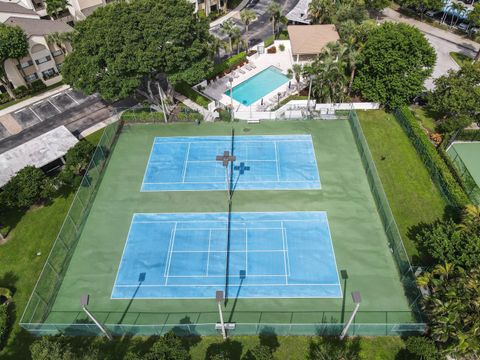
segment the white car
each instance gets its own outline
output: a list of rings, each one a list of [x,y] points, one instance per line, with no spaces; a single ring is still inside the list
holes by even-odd
[[[469,26],[469,25],[464,23],[460,23],[457,27],[459,30],[464,32],[468,32]]]

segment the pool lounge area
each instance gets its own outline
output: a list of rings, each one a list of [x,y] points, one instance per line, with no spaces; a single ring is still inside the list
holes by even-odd
[[[283,99],[295,93],[297,87],[294,79],[290,79],[287,75],[293,64],[290,42],[277,40],[274,45],[277,49],[276,53],[271,54],[267,53],[266,48],[264,54],[257,53],[247,58],[248,63],[241,67],[222,77],[218,77],[207,84],[203,84],[202,92],[209,97],[219,102],[225,106],[232,106],[237,111],[263,111],[274,107]],[[232,88],[232,97],[230,97],[230,85]],[[280,45],[283,45],[283,51],[280,50]]]

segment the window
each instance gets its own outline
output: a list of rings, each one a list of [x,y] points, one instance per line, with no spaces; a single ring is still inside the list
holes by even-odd
[[[51,68],[42,72],[42,76],[44,80],[47,80],[58,75],[57,71],[53,68]]]
[[[58,50],[57,50],[53,52],[52,53],[53,57],[57,57],[58,56],[63,55],[63,51],[60,49]]]
[[[37,65],[47,62],[52,60],[52,57],[49,55],[46,56],[42,58],[36,59],[35,61]]]
[[[18,70],[26,68],[33,65],[33,61],[31,60],[29,60],[25,62],[21,62],[20,64],[17,64],[17,68],[20,69]]]
[[[29,83],[38,79],[38,75],[35,73],[25,76],[25,81]]]

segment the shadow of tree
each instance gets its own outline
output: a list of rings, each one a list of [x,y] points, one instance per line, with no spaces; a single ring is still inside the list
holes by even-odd
[[[260,346],[261,345],[266,346],[270,349],[272,353],[276,351],[280,345],[277,335],[275,331],[272,327],[264,327],[261,331],[259,335]]]
[[[172,331],[181,338],[182,345],[188,350],[192,347],[200,342],[201,338],[200,334],[196,331],[195,326],[191,321],[190,316],[186,316],[180,320],[180,324],[186,326],[177,326],[172,328]]]
[[[210,345],[207,349],[205,356],[205,360],[240,360],[241,358],[243,348],[241,343],[237,341],[227,339],[226,341],[219,343],[215,343]]]
[[[342,341],[335,337],[322,337],[310,340],[308,358],[310,360],[360,360],[360,339],[358,338],[347,339]]]

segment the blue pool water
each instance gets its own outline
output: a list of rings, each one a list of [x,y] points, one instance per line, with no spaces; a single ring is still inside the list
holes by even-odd
[[[234,190],[277,190],[320,189],[321,185],[311,135],[277,135],[275,136],[237,136],[233,138],[229,136],[189,137],[157,137],[154,142],[143,180],[141,191],[176,191],[209,190],[226,190],[227,186],[226,172],[221,162],[216,161],[216,156],[228,151],[237,157],[231,168],[230,187]]]
[[[286,75],[284,75],[278,68],[271,66],[232,88],[232,95],[233,99],[242,104],[248,106],[265,96],[290,80]],[[224,93],[228,96],[230,96],[230,90]]]
[[[326,212],[313,212],[256,212],[232,213],[229,226],[227,213],[134,214],[126,244],[111,295],[112,299],[201,298],[214,298],[216,290],[224,290],[227,298],[300,298],[304,297],[327,298],[340,298],[342,294]]]

